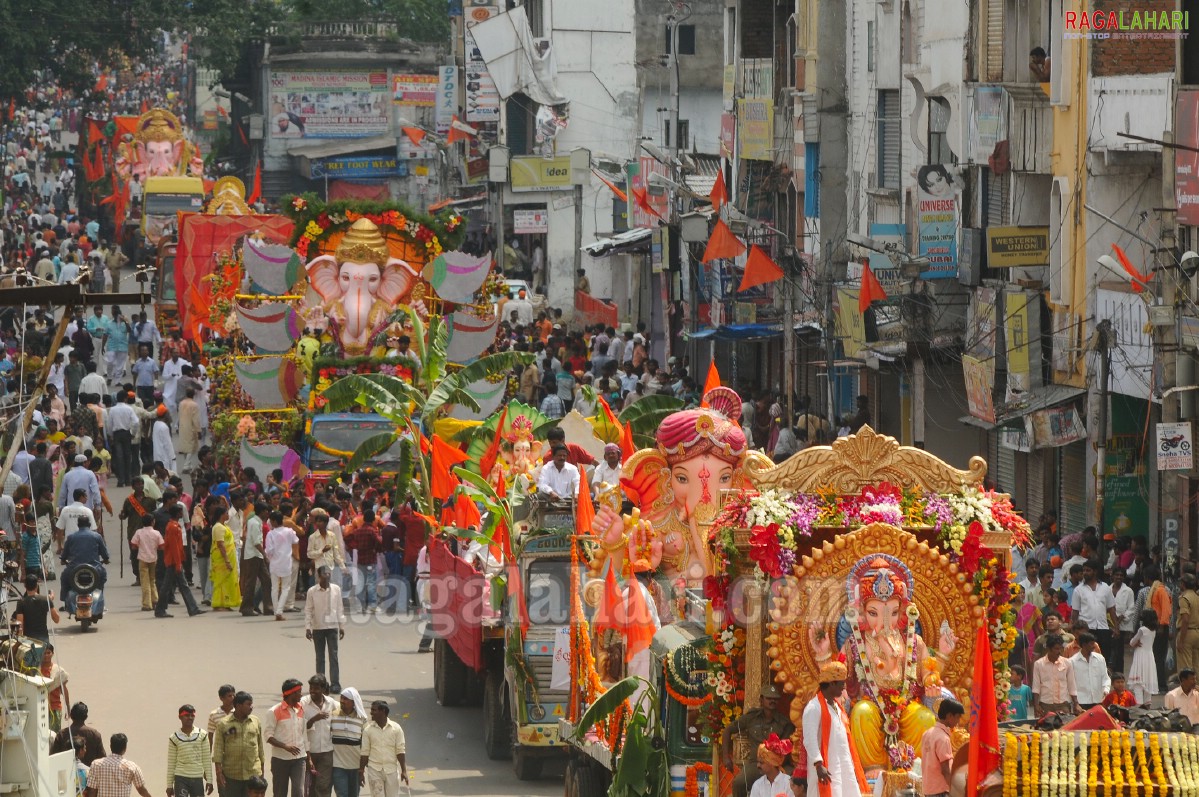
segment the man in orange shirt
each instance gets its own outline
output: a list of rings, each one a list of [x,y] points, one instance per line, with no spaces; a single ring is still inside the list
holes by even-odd
[[[177,503],[169,508],[169,517],[164,535],[163,557],[164,571],[158,602],[155,608],[155,617],[163,618],[173,616],[167,613],[166,609],[177,587],[190,616],[206,613],[197,604],[183,577],[182,570],[184,562],[183,537],[181,521],[184,511],[183,504]]]
[[[965,712],[963,705],[951,699],[944,699],[938,710],[938,721],[933,727],[924,733],[921,743],[921,750],[923,789],[925,797],[946,797],[950,790],[951,767],[954,754],[951,743],[952,730],[959,724]]]

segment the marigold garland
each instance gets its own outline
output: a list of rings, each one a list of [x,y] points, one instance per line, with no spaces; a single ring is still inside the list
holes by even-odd
[[[710,693],[700,698],[689,698],[676,691],[672,686],[668,678],[664,680],[666,693],[677,702],[689,709],[694,709],[704,705],[713,699],[713,695]]]
[[[702,772],[709,781],[709,786],[708,793],[713,794],[710,782],[713,769],[711,765],[700,762],[687,767],[685,779],[684,797],[698,797],[699,791],[698,787],[699,775]]]

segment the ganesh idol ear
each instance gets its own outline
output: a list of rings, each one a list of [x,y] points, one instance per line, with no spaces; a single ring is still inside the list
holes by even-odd
[[[382,279],[377,296],[388,304],[393,306],[398,303],[409,294],[418,277],[417,273],[410,264],[400,258],[391,258],[383,270]]]
[[[322,255],[308,262],[305,267],[311,287],[326,301],[333,300],[341,296],[341,289],[338,282],[339,268],[334,255]]]
[[[664,455],[656,448],[637,450],[622,466],[621,486],[633,504],[644,512],[650,510],[656,500],[662,497],[662,474],[669,469]]]
[[[182,159],[186,142],[181,138],[172,144],[172,150],[173,160],[177,167],[182,167]]]

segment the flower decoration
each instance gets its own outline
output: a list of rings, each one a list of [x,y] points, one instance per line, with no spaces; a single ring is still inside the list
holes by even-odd
[[[307,209],[308,204],[304,197],[300,196],[297,196],[292,198],[291,205],[292,209],[297,212],[302,212]]]
[[[311,249],[330,234],[342,231],[361,218],[367,218],[381,228],[389,229],[422,246],[433,258],[449,248],[457,248],[462,242],[465,230],[460,217],[451,212],[441,216],[420,216],[393,202],[364,202],[360,200],[341,200],[325,204],[313,195],[291,197],[284,205],[295,223],[291,245],[304,257],[312,255]]]

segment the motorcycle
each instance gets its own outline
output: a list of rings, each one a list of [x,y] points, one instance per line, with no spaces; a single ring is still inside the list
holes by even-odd
[[[86,632],[91,625],[102,619],[105,607],[104,594],[104,586],[106,579],[106,572],[102,565],[93,563],[83,563],[69,567],[66,576],[66,589],[62,597],[68,613],[81,623],[82,631]]]
[[[1162,439],[1160,443],[1160,450],[1164,453],[1177,448],[1184,452],[1189,451],[1191,447],[1190,442],[1186,440],[1185,435],[1178,435],[1168,438]]]

